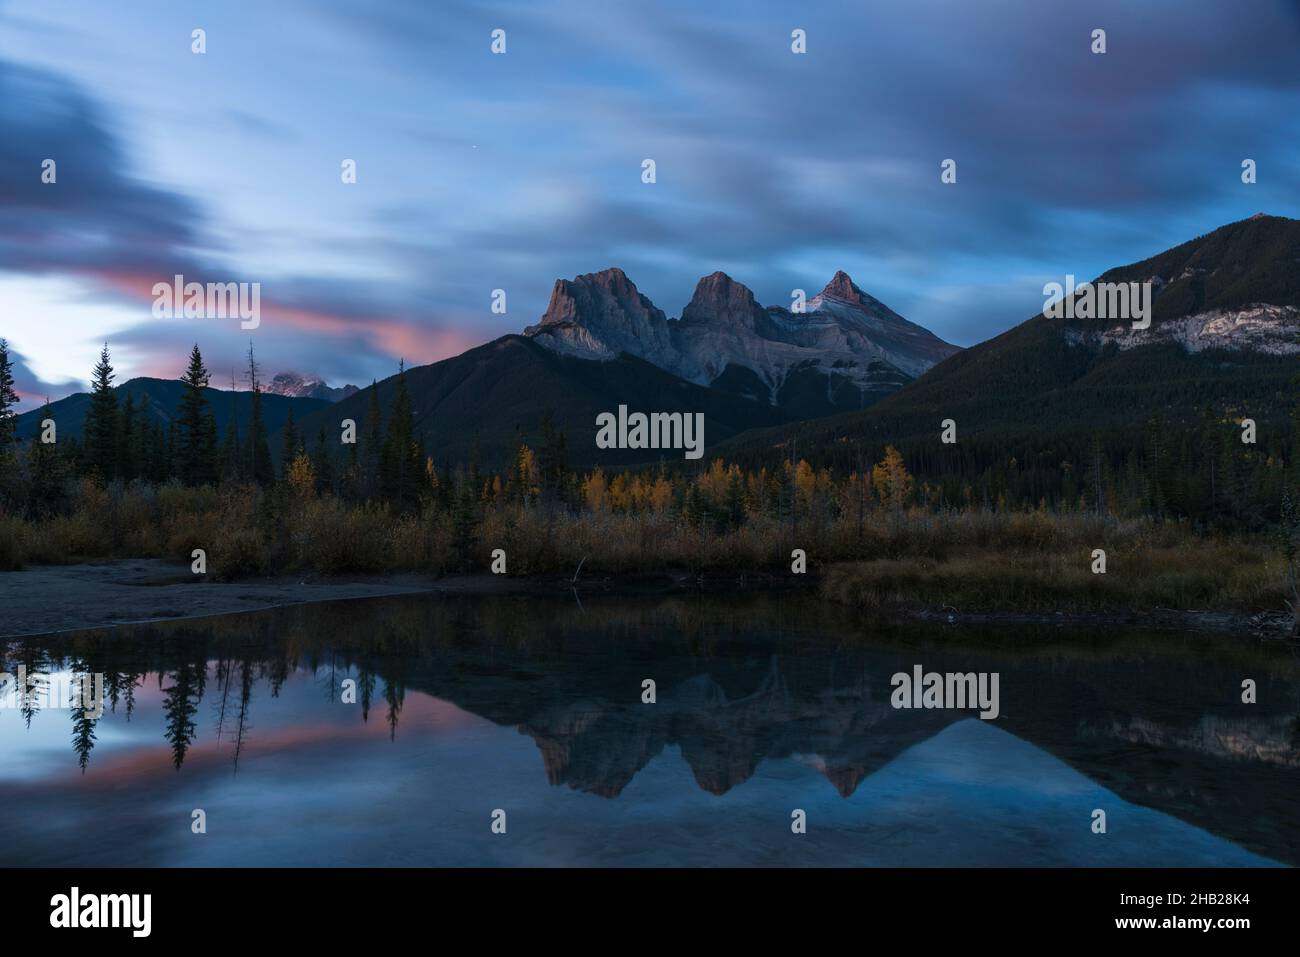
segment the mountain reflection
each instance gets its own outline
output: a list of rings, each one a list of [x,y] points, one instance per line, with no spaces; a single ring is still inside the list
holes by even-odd
[[[877,625],[803,597],[698,597],[648,600],[586,600],[585,607],[536,599],[404,598],[303,606],[261,613],[93,631],[16,641],[0,646],[0,671],[104,673],[106,708],[98,720],[83,709],[43,714],[35,701],[0,726],[0,749],[22,754],[22,740],[47,721],[71,720],[72,760],[90,778],[102,730],[133,721],[142,706],[159,718],[172,767],[181,772],[192,749],[204,741],[221,751],[233,774],[259,733],[256,719],[306,723],[298,705],[277,701],[287,683],[314,682],[322,709],[367,725],[379,711],[388,743],[400,739],[407,696],[437,699],[498,725],[515,728],[534,742],[550,784],[617,799],[653,760],[675,748],[700,790],[721,797],[751,779],[764,761],[795,760],[818,771],[843,800],[853,795],[863,781],[973,712],[896,710],[889,705],[890,676],[919,662],[937,671],[995,671],[1001,673],[1002,717],[989,724],[1045,751],[1129,802],[1163,811],[1273,858],[1300,863],[1300,669],[1286,649],[1206,636],[978,632]],[[1260,703],[1242,706],[1234,690],[1245,676],[1257,680]],[[656,681],[657,703],[640,700],[645,678]]]

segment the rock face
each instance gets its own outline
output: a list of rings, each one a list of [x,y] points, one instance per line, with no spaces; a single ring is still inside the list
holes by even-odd
[[[1104,345],[1113,342],[1121,351],[1161,343],[1176,343],[1190,354],[1210,349],[1249,351],[1278,356],[1300,354],[1300,308],[1260,303],[1234,309],[1218,309],[1155,322],[1147,329],[1135,330],[1124,324],[1100,330],[1090,330],[1066,327],[1065,336],[1074,343],[1087,342]]]
[[[816,321],[833,330],[829,338],[842,336],[844,347],[855,353],[875,354],[914,379],[959,349],[935,336],[924,328],[903,318],[887,306],[857,287],[844,271],[838,271],[819,295],[808,301],[808,309]]]
[[[557,351],[585,358],[612,359],[625,352],[669,369],[675,358],[666,316],[638,291],[621,269],[611,268],[600,272],[578,276],[573,280],[557,280],[547,309],[539,323],[524,330],[524,334]]]
[[[625,352],[646,360],[689,381],[750,397],[801,414],[814,415],[861,407],[898,388],[958,350],[865,293],[841,270],[800,314],[781,307],[762,307],[748,288],[720,271],[701,278],[680,319],[670,320],[617,268],[557,282],[548,308],[538,324],[526,328],[524,334],[554,350],[588,359],[607,360]]]
[[[299,398],[316,398],[331,402],[335,402],[354,394],[359,388],[351,384],[341,387],[331,387],[318,377],[312,376],[304,376],[295,372],[282,372],[275,375],[267,385],[265,391],[270,394]]]

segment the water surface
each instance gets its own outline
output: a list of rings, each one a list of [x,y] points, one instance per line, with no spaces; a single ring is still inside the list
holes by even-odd
[[[423,596],[355,601],[12,641],[0,646],[0,671],[103,672],[108,705],[98,721],[75,709],[0,710],[0,839],[14,865],[420,865],[1255,866],[1300,860],[1300,671],[1293,648],[1249,639],[1172,633],[881,625],[805,596],[740,595],[563,599]],[[889,678],[917,664],[927,671],[998,672],[1001,715],[992,722],[960,710],[895,710]],[[1258,683],[1258,704],[1240,702],[1245,677]],[[194,808],[206,812],[206,834],[190,830]],[[807,833],[791,833],[794,810],[806,813]],[[644,679],[656,681],[656,703],[642,702]],[[1106,834],[1091,830],[1096,808],[1106,811]],[[506,834],[491,831],[497,810],[505,811]]]

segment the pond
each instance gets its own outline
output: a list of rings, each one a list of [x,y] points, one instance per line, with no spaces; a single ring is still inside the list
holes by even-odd
[[[12,679],[0,715],[0,840],[12,865],[801,866],[1256,866],[1300,861],[1300,669],[1293,646],[1233,636],[1056,628],[988,628],[880,623],[805,595],[742,593],[535,598],[415,596],[304,605],[253,613],[10,640],[0,644],[0,672],[103,675],[103,716],[68,702],[16,701]],[[892,677],[924,673],[996,675],[997,708],[896,707]],[[1245,680],[1254,681],[1256,702],[1241,701]]]

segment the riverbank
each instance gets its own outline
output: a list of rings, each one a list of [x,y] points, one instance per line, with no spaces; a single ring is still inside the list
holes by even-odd
[[[4,609],[0,639],[143,622],[196,618],[261,610],[288,605],[418,594],[559,596],[581,602],[584,596],[603,594],[643,595],[700,591],[816,591],[829,600],[861,607],[870,615],[953,625],[1121,626],[1232,633],[1263,638],[1286,638],[1290,622],[1284,613],[1215,609],[1035,607],[969,608],[897,595],[864,608],[848,590],[854,567],[832,568],[828,575],[701,574],[683,569],[636,575],[581,575],[575,583],[571,575],[507,576],[480,574],[434,577],[414,573],[346,576],[306,574],[226,581],[197,579],[185,564],[154,559],[141,559],[30,567],[0,574],[0,601]]]

